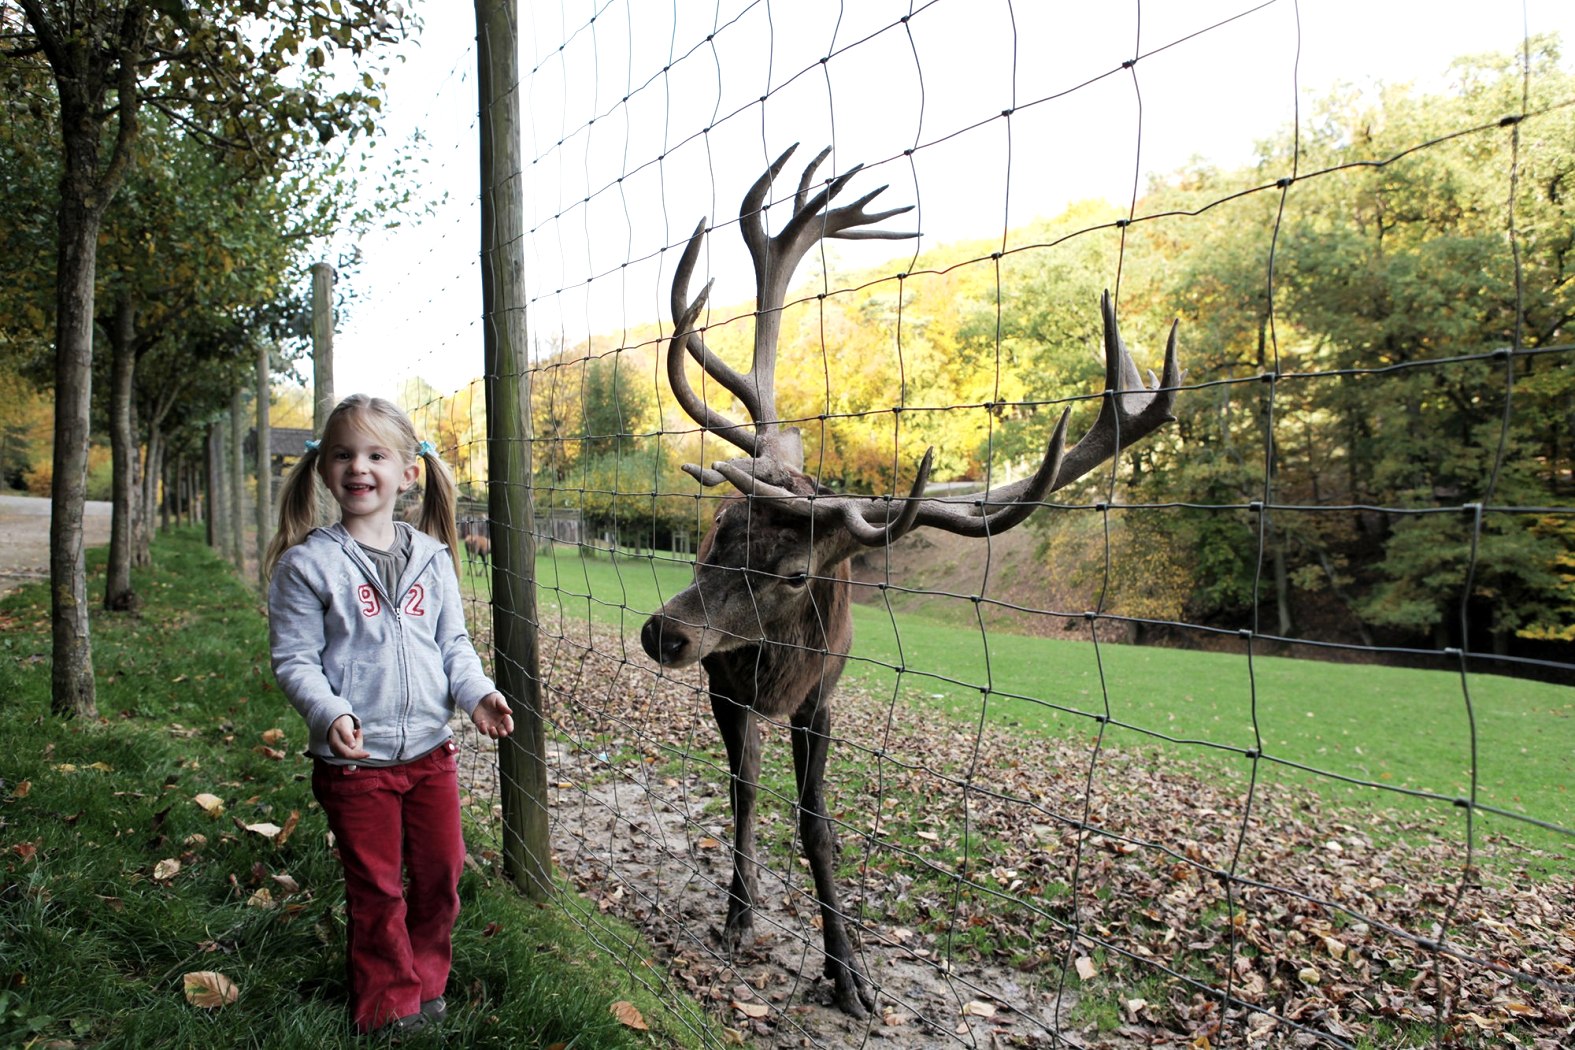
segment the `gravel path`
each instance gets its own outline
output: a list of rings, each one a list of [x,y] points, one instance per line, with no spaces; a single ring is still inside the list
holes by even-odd
[[[8,494],[0,496],[0,595],[28,583],[47,578],[49,562],[49,532],[51,501],[46,498]],[[84,508],[85,543],[89,547],[106,545],[110,539],[111,505],[108,501],[86,501]]]

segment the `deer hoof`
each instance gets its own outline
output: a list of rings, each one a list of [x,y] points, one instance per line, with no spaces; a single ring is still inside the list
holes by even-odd
[[[749,946],[755,942],[755,933],[752,920],[748,918],[737,918],[727,923],[720,934],[720,940],[724,948],[730,953]]]
[[[863,975],[855,966],[828,958],[824,975],[834,983],[833,997],[837,1008],[855,1019],[866,1019],[876,1006],[876,996]]]

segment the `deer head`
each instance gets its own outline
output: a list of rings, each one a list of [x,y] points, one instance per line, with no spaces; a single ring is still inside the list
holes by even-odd
[[[739,373],[711,353],[696,326],[711,285],[689,301],[688,287],[707,228],[701,220],[681,257],[672,288],[673,331],[666,358],[669,380],[678,403],[703,429],[741,449],[743,457],[683,469],[708,487],[728,483],[744,498],[725,501],[698,552],[695,583],[665,604],[641,631],[646,653],[665,666],[683,666],[706,656],[764,642],[818,649],[847,639],[831,637],[838,616],[827,616],[847,578],[846,560],[861,547],[886,545],[920,526],[976,537],[997,535],[1021,523],[1054,491],[1082,477],[1170,419],[1179,376],[1175,325],[1171,326],[1162,374],[1144,381],[1121,339],[1109,293],[1101,298],[1106,378],[1100,411],[1091,429],[1068,450],[1064,447],[1070,412],[1063,412],[1050,434],[1044,455],[1032,477],[968,496],[926,497],[934,449],[925,452],[907,497],[840,495],[820,487],[803,472],[803,450],[797,429],[782,427],[775,403],[775,370],[782,311],[792,273],[809,249],[822,237],[899,239],[917,236],[865,228],[912,209],[904,207],[871,213],[865,209],[886,187],[882,186],[843,206],[829,205],[861,167],[831,178],[811,197],[814,172],[830,152],[824,150],[802,172],[791,218],[774,238],[765,232],[765,201],[773,181],[797,147],[784,152],[751,187],[740,208],[740,225],[755,268],[757,295],[752,365],[748,373]],[[684,370],[685,353],[745,408],[749,425],[722,416],[695,393]]]

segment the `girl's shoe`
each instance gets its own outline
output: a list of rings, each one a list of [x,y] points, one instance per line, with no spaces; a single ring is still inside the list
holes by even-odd
[[[446,1019],[447,1011],[446,1000],[440,996],[421,1003],[420,1009],[422,1017],[428,1022],[436,1024],[441,1023]]]

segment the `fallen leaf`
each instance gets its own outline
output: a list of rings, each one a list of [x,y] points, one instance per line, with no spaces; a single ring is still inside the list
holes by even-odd
[[[1084,956],[1076,959],[1075,964],[1076,971],[1081,980],[1086,981],[1093,979],[1097,974],[1097,966],[1092,958]]]
[[[213,1009],[235,1002],[238,997],[238,989],[233,982],[222,974],[214,971],[199,971],[186,974],[183,979],[185,996],[188,1002],[195,1006],[206,1009]]]
[[[721,845],[720,841],[715,838],[707,836],[697,840],[697,845],[702,848],[711,849],[717,848]]]
[[[260,835],[271,840],[275,839],[283,830],[280,826],[270,823],[244,824],[244,830]]]
[[[731,1002],[731,1006],[753,1020],[763,1018],[769,1014],[771,1009],[767,1004],[755,1002],[744,1002],[735,999]]]
[[[287,873],[280,873],[272,876],[273,881],[277,884],[288,894],[292,894],[300,892],[300,887],[296,879]]]
[[[274,838],[275,844],[282,846],[290,839],[300,822],[300,811],[292,810],[279,833]]]
[[[173,858],[168,858],[158,862],[154,867],[153,878],[157,881],[169,881],[180,871],[182,866],[180,860]]]
[[[1321,983],[1322,979],[1322,975],[1318,969],[1311,967],[1304,967],[1299,970],[1297,975],[1299,980],[1304,984],[1311,986],[1315,986]]]
[[[268,888],[264,887],[255,891],[247,901],[247,906],[265,909],[274,907],[274,902],[271,891]]]
[[[648,1026],[638,1010],[631,1002],[621,1000],[611,1004],[610,1011],[621,1024],[632,1029],[643,1031],[648,1030]]]
[[[962,1007],[962,1014],[966,1016],[975,1016],[985,1018],[993,1017],[996,1012],[994,1005],[978,1000],[971,1000]]]
[[[253,748],[253,752],[275,761],[282,761],[286,756],[284,751],[262,745]]]
[[[31,789],[31,784],[30,780],[22,780],[17,784],[13,790],[14,797],[19,799],[27,797]]]
[[[285,739],[286,734],[282,728],[271,728],[261,734],[260,738],[265,744],[272,745],[276,745]]]
[[[193,801],[201,807],[211,816],[217,816],[223,813],[224,807],[223,800],[217,796],[209,793],[200,793],[194,797]]]

